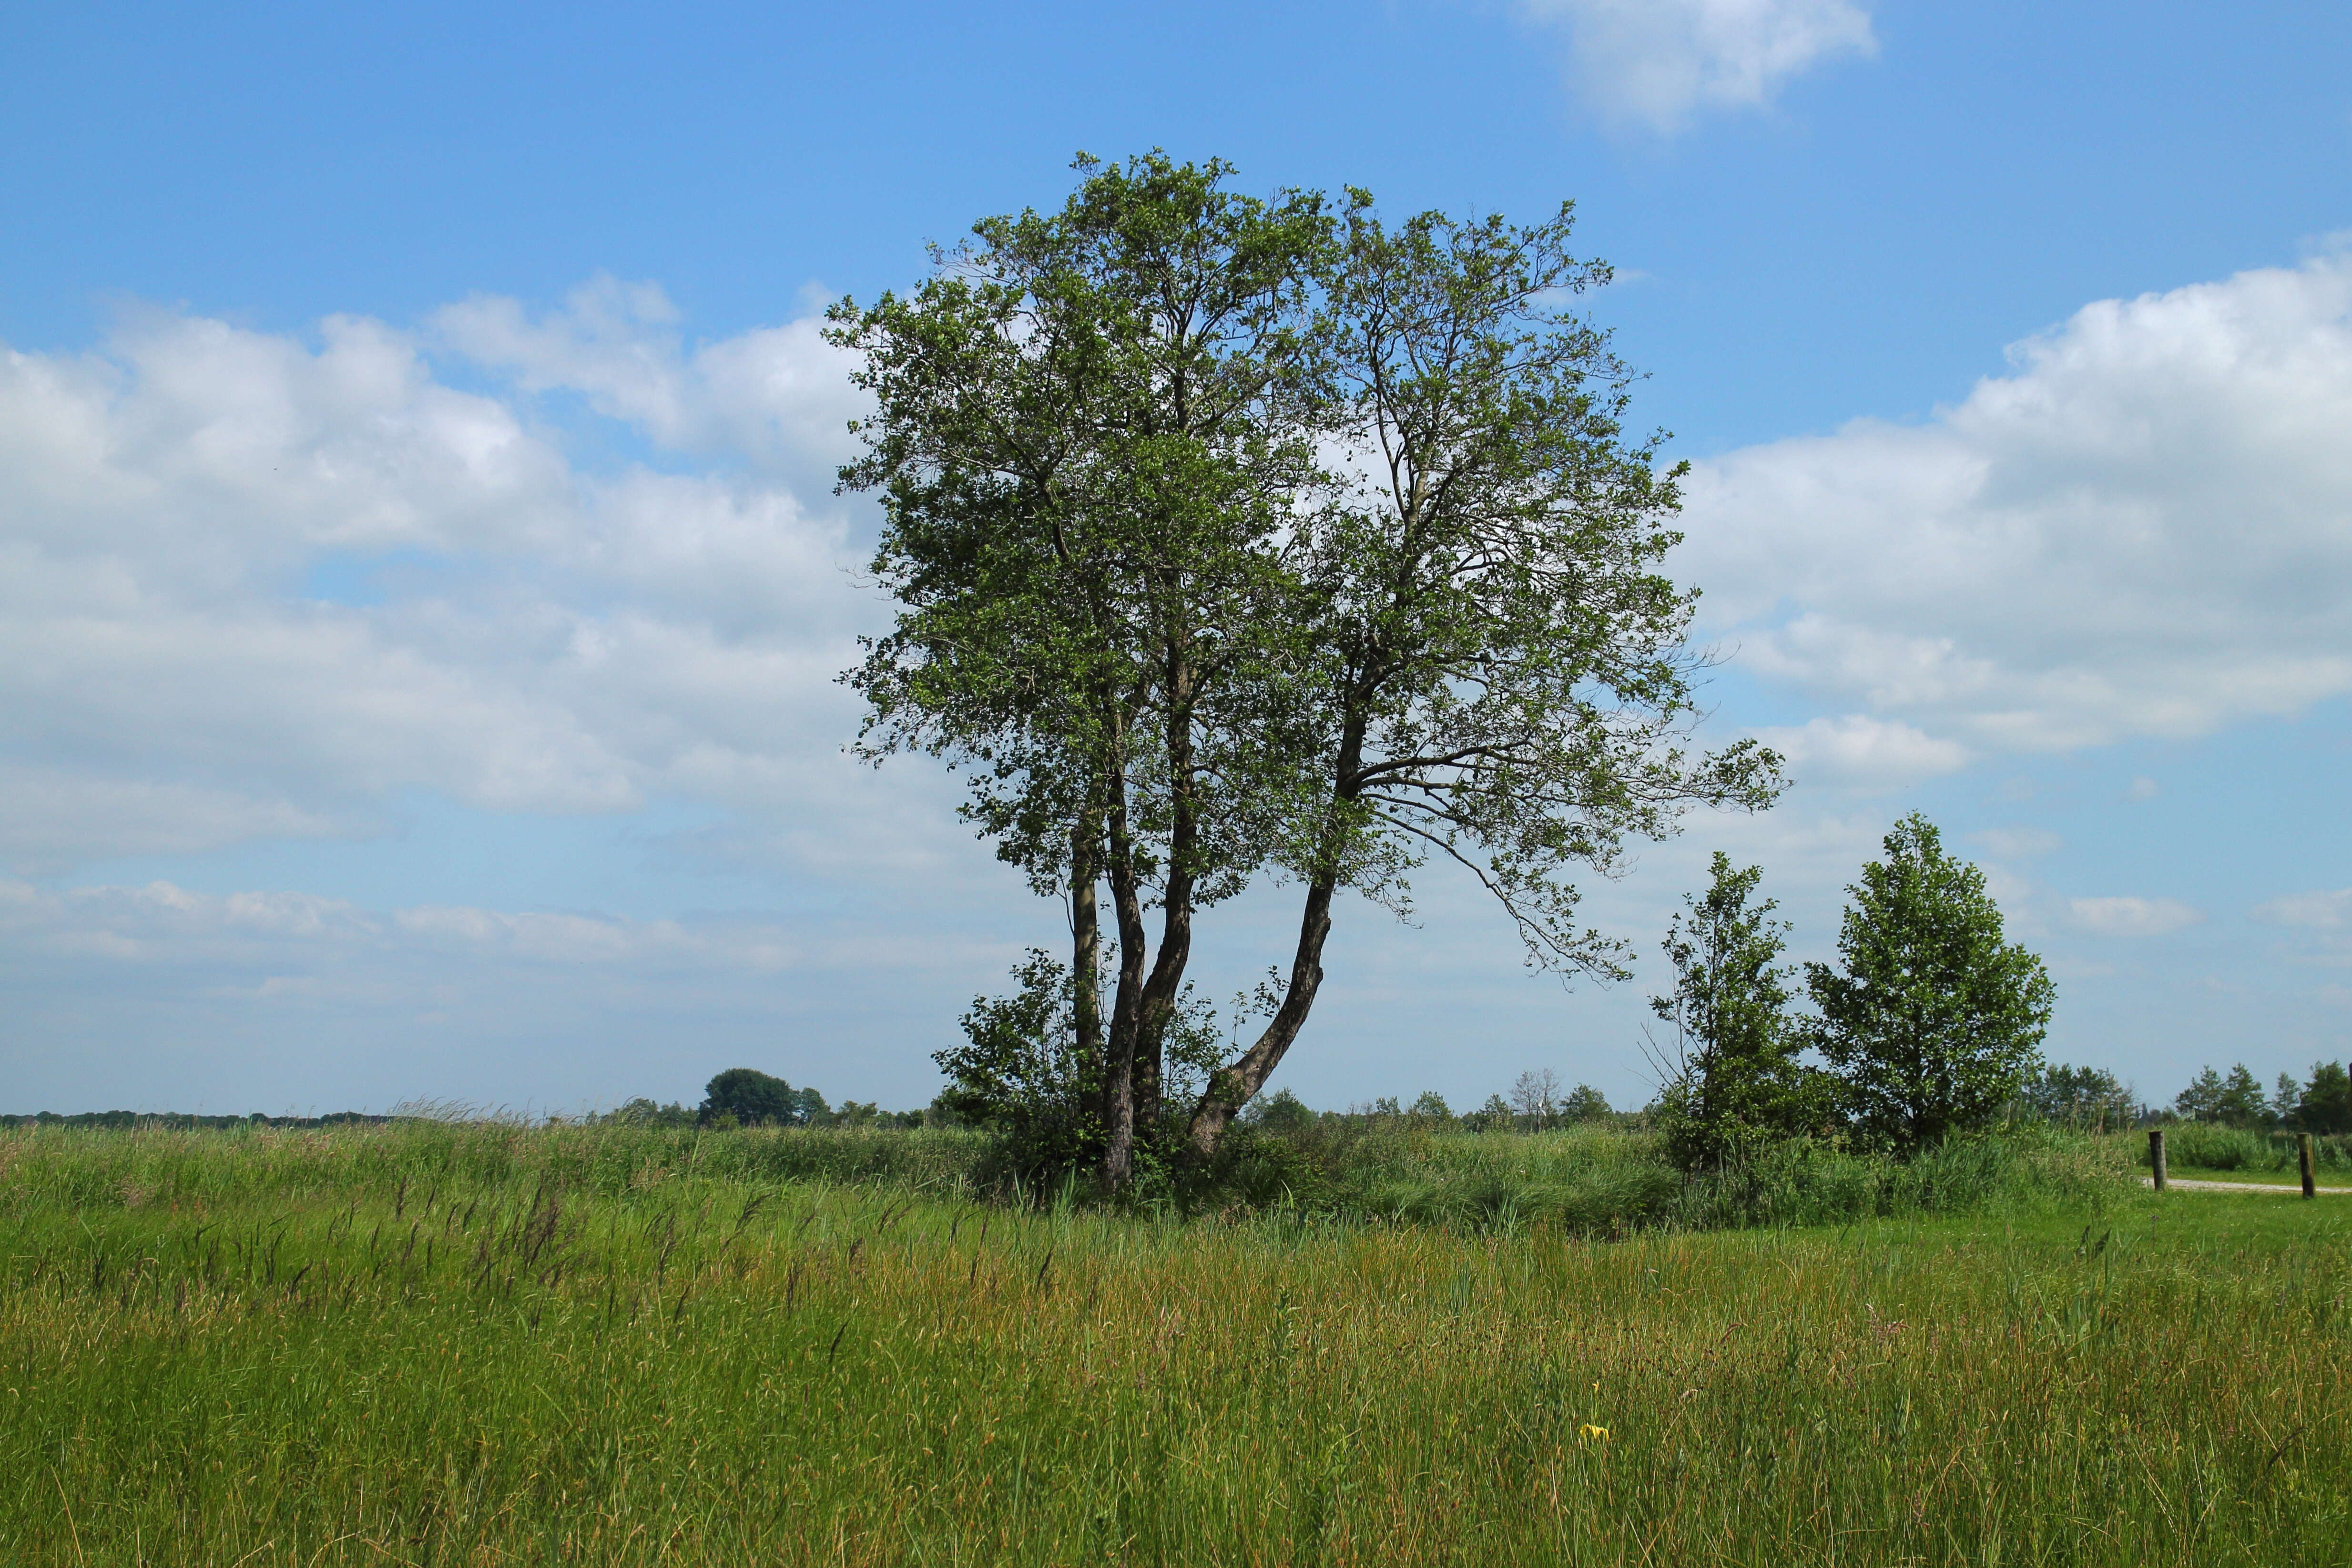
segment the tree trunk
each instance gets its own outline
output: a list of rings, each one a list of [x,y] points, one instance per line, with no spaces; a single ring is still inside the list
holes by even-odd
[[[1203,1159],[1213,1155],[1233,1117],[1255,1095],[1276,1068],[1306,1022],[1324,974],[1319,958],[1330,929],[1330,908],[1336,881],[1327,874],[1308,886],[1291,976],[1281,1005],[1259,1037],[1244,1055],[1214,1074],[1190,1123],[1187,1139],[1193,1152]]]
[[[1100,941],[1098,888],[1102,867],[1102,816],[1098,803],[1090,802],[1071,835],[1070,910],[1073,942],[1072,991],[1074,1045],[1082,1083],[1087,1075],[1099,1075],[1103,1068],[1104,1036],[1099,984]]]
[[[1104,1076],[1103,1124],[1106,1138],[1101,1173],[1105,1184],[1114,1190],[1124,1187],[1131,1178],[1136,1111],[1133,1076],[1140,1019],[1146,938],[1123,773],[1114,766],[1107,780],[1108,805],[1107,872],[1119,935],[1119,969],[1109,1030]]]
[[[1151,970],[1142,992],[1137,1050],[1133,1063],[1135,1114],[1139,1123],[1154,1126],[1161,1113],[1161,1057],[1190,956],[1198,847],[1198,809],[1194,793],[1195,759],[1190,712],[1191,672],[1180,657],[1171,658],[1169,682],[1171,703],[1166,736],[1171,784],[1171,834],[1164,890],[1162,934]]]
[[[1294,1042],[1309,1014],[1324,974],[1319,960],[1330,930],[1330,908],[1338,879],[1339,807],[1358,791],[1367,718],[1360,691],[1344,722],[1333,780],[1332,809],[1314,879],[1308,882],[1290,979],[1278,1009],[1256,1041],[1242,1056],[1213,1075],[1188,1127],[1188,1143],[1197,1158],[1212,1157],[1234,1115],[1259,1091]]]

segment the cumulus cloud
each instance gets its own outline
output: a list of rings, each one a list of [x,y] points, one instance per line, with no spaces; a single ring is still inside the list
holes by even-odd
[[[2007,860],[2028,859],[2053,853],[2063,847],[2063,840],[2059,835],[2044,830],[2027,827],[2008,827],[1985,830],[1973,836],[1995,858]]]
[[[2273,899],[2253,908],[2252,917],[2263,923],[2336,930],[2352,922],[2352,888],[2338,890],[2304,892]]]
[[[1762,444],[1700,465],[1689,482],[1681,569],[1709,591],[1703,611],[1717,632],[1736,637],[1749,668],[1887,723],[1902,723],[1976,754],[2064,750],[2142,736],[2192,738],[2252,717],[2291,714],[2352,686],[2352,257],[2340,252],[2170,292],[2088,305],[2058,329],[2013,348],[2011,374],[1982,381],[1964,402],[1916,426],[1862,420],[1833,435]]]
[[[2189,905],[2173,900],[2128,897],[2074,898],[2067,906],[2073,925],[2097,935],[2116,937],[2147,937],[2166,935],[2201,921],[2203,916]]]
[[[378,912],[341,900],[284,889],[205,895],[161,879],[142,886],[49,889],[21,881],[0,880],[0,928],[17,952],[150,965],[191,965],[214,973],[257,964],[266,969],[332,972],[336,964],[356,959],[369,968],[436,956],[643,972],[691,968],[764,973],[884,962],[901,969],[964,963],[975,949],[970,940],[900,945],[860,935],[816,934],[775,921],[732,917],[641,921],[600,915],[499,910],[467,906],[421,906]],[[273,994],[316,993],[321,975],[278,973]]]
[[[1761,107],[1787,80],[1830,58],[1874,55],[1876,43],[1867,8],[1850,0],[1522,0],[1522,13],[1538,22],[1565,25],[1570,34],[1575,77],[1581,91],[1606,117],[1665,132],[1679,129],[1701,110]]]
[[[816,310],[789,323],[689,347],[678,325],[679,313],[658,285],[599,276],[572,291],[562,309],[533,315],[520,300],[483,295],[440,310],[432,319],[437,340],[475,362],[507,374],[529,392],[564,391],[583,395],[598,413],[628,422],[673,450],[741,457],[789,475],[814,494],[830,489],[835,468],[855,450],[846,426],[866,405],[850,383],[848,357],[824,342]]]
[[[1756,736],[1786,758],[1790,777],[1801,784],[1882,792],[1899,790],[1965,767],[1971,759],[1965,746],[1933,737],[1913,726],[1861,713],[1813,719],[1802,726],[1759,728]]]
[[[464,391],[436,374],[425,340],[367,319],[331,317],[307,341],[167,312],[133,312],[98,353],[0,353],[0,860],[41,876],[114,855],[203,850],[249,837],[366,833],[393,791],[424,787],[480,807],[563,812],[617,810],[663,794],[788,816],[877,798],[835,749],[855,718],[833,679],[881,606],[850,585],[862,553],[839,507],[809,508],[782,473],[823,461],[852,402],[841,364],[804,321],[688,351],[670,334],[659,297],[602,281],[538,321],[504,301],[473,300],[436,329],[529,387]],[[583,468],[531,406],[529,389],[563,386],[610,407],[664,446],[735,445],[758,461],[750,472]]]

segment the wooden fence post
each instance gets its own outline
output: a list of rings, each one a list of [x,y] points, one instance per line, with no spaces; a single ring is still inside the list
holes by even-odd
[[[2160,1193],[2166,1189],[2168,1177],[2165,1136],[2163,1129],[2152,1129],[2148,1135],[2153,1188]]]
[[[2303,1196],[2307,1199],[2315,1198],[2315,1149],[2313,1133],[2305,1132],[2298,1135],[2298,1156]]]

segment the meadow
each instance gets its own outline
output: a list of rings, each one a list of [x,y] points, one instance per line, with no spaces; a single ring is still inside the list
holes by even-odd
[[[0,1132],[0,1562],[33,1563],[2340,1563],[2352,1534],[2352,1201],[2141,1191],[2127,1136],[1996,1142],[1948,1152],[1909,1176],[1853,1162],[1704,1190],[1660,1184],[1638,1138],[1601,1132],[1365,1137],[1297,1159],[1266,1152],[1259,1197],[1188,1215],[980,1197],[975,1139],[954,1131],[772,1132],[403,1122],[326,1131]]]

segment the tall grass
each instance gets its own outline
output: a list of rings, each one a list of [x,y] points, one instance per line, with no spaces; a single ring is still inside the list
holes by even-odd
[[[1468,1226],[1542,1225],[1577,1235],[1615,1237],[1643,1229],[1834,1224],[1914,1213],[2030,1212],[2051,1205],[2091,1210],[2125,1194],[2131,1180],[2129,1148],[2124,1142],[2034,1126],[1952,1141],[1904,1162],[1796,1140],[1744,1166],[1689,1180],[1668,1164],[1655,1135],[1591,1126],[1536,1133],[1450,1133],[1402,1120],[1350,1126],[1322,1124],[1289,1138],[1261,1140],[1238,1154],[1229,1173],[1231,1191],[1255,1205]]]
[[[405,1182],[421,1195],[436,1186],[541,1184],[602,1194],[649,1188],[680,1176],[747,1183],[812,1182],[890,1184],[941,1192],[961,1190],[975,1162],[982,1135],[962,1130],[752,1129],[718,1131],[635,1124],[529,1123],[507,1120],[418,1117],[371,1128],[178,1130],[153,1126],[117,1131],[33,1128],[0,1135],[0,1205],[94,1207],[215,1204],[245,1199],[306,1198]]]
[[[271,1138],[24,1134],[0,1147],[0,1561],[32,1563],[2033,1563],[2337,1561],[2352,1531],[2351,1247],[2335,1209],[2243,1200],[2273,1233],[2198,1227],[2239,1200],[2200,1194],[2200,1208],[2105,1188],[2090,1222],[1914,1220],[1837,1232],[1650,1233],[1604,1246],[1541,1218],[1483,1227],[1293,1212],[1206,1221],[965,1203],[906,1154],[854,1156],[863,1184],[800,1180],[791,1137],[667,1138],[595,1130],[401,1128]],[[1424,1181],[1578,1181],[1540,1145],[1432,1146]]]
[[[2273,1173],[2297,1170],[2299,1156],[2294,1134],[2263,1131],[2200,1122],[2180,1122],[2165,1128],[2168,1166],[2191,1170]],[[2334,1173],[2352,1173],[2352,1137],[2326,1136],[2315,1139],[2315,1166]],[[2144,1139],[2134,1142],[2137,1163],[2145,1168],[2147,1157]]]

